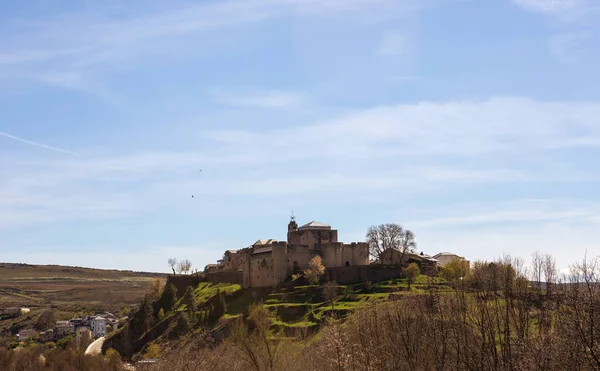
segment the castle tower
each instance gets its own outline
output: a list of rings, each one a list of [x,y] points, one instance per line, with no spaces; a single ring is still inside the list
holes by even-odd
[[[296,231],[298,230],[298,226],[292,211],[292,214],[290,218],[290,221],[288,225],[288,233],[291,232]]]
[[[293,244],[297,242],[298,238],[298,225],[293,214],[294,213],[292,213],[289,224],[288,225],[287,240],[288,244]]]

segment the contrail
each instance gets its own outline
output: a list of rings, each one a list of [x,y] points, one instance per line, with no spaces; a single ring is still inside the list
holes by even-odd
[[[79,156],[79,154],[74,152],[59,148],[32,141],[31,141],[17,137],[7,133],[1,132],[0,131],[0,136],[2,136],[22,142],[28,144],[55,151],[73,155],[78,156]]]

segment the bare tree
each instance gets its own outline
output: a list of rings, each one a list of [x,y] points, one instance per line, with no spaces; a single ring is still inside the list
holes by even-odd
[[[544,264],[543,257],[538,250],[532,254],[532,272],[534,284],[535,284],[541,292],[542,286],[543,268]]]
[[[543,267],[546,284],[546,295],[549,296],[552,290],[558,274],[557,272],[556,263],[554,257],[550,254],[545,254],[543,260]]]
[[[392,223],[388,223],[370,227],[366,235],[366,239],[369,246],[371,256],[380,261],[384,251],[391,249],[399,251],[401,255],[400,260],[402,262],[407,252],[412,252],[416,247],[416,245],[414,233],[409,230],[405,229],[400,225]]]
[[[190,271],[191,269],[192,263],[188,259],[184,259],[177,264],[177,271],[180,273],[186,273]]]
[[[40,315],[37,320],[35,324],[35,328],[38,330],[45,330],[51,328],[53,328],[56,323],[55,317],[53,312],[50,310],[44,310]]]
[[[168,260],[168,264],[171,268],[173,271],[174,276],[176,273],[175,269],[177,265],[177,259],[175,258],[169,258]]]
[[[327,302],[328,301],[331,305],[333,312],[334,308],[334,305],[335,299],[337,295],[337,291],[338,287],[335,282],[330,281],[326,283],[323,287],[323,296]]]

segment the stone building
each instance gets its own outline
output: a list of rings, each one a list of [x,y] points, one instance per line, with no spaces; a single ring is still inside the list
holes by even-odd
[[[468,261],[463,257],[453,253],[447,252],[442,252],[432,256],[439,261],[438,265],[442,267],[450,262],[454,260],[463,260],[470,264],[470,262]]]
[[[243,287],[258,287],[273,286],[286,279],[293,273],[307,269],[309,261],[318,254],[322,257],[325,267],[361,266],[369,265],[369,246],[365,242],[346,244],[338,241],[338,232],[327,225],[313,221],[299,227],[293,216],[288,226],[287,241],[279,241],[271,239],[257,241],[251,246],[237,252],[243,271]]]
[[[417,263],[422,271],[422,273],[434,273],[437,269],[439,263],[437,259],[421,252],[420,254],[415,253],[410,251],[403,254],[398,250],[389,248],[382,252],[381,257],[381,264],[385,266],[406,266],[411,263]]]

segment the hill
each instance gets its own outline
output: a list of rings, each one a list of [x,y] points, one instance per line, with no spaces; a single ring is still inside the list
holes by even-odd
[[[98,269],[52,265],[37,265],[6,263],[0,263],[0,309],[12,307],[26,307],[31,309],[31,315],[13,320],[0,322],[0,330],[4,330],[14,325],[21,327],[28,326],[29,322],[36,318],[39,311],[46,309],[52,309],[56,314],[56,318],[68,318],[78,313],[86,313],[103,310],[117,313],[124,308],[140,302],[152,281],[158,278],[165,278],[164,274],[154,273]]]
[[[115,333],[105,342],[104,352],[110,348],[116,349],[120,354],[129,358],[139,359],[147,349],[149,343],[157,344],[164,349],[175,349],[181,347],[181,317],[185,316],[184,333],[190,334],[182,338],[196,338],[207,331],[212,337],[218,340],[228,336],[229,326],[236,318],[246,318],[254,305],[260,303],[270,314],[271,330],[279,336],[286,338],[306,338],[316,334],[329,319],[334,318],[343,320],[359,308],[365,308],[377,303],[400,300],[404,297],[428,293],[434,290],[438,293],[449,292],[451,288],[440,278],[420,275],[410,288],[405,277],[372,283],[368,282],[351,285],[333,285],[331,292],[327,293],[327,285],[316,286],[301,284],[277,288],[242,288],[239,284],[224,283],[214,284],[203,282],[193,286],[194,308],[190,310],[183,288],[177,290],[176,301],[173,306],[173,310],[164,310],[165,315],[157,315],[163,305],[163,298],[157,298],[145,309],[144,303],[130,316],[129,329]],[[179,278],[170,276],[167,284],[172,283]],[[148,318],[152,318],[145,329],[143,324]]]

